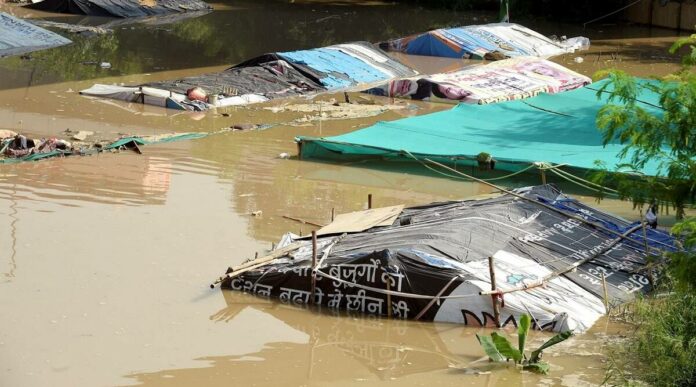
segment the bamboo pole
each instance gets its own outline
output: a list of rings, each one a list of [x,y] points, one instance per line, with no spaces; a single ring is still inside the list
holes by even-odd
[[[601,278],[603,287],[603,291],[604,303],[607,316],[609,313],[609,307],[608,292],[605,274],[602,271],[601,276]]]
[[[391,278],[388,273],[386,269],[383,269],[386,274],[387,274],[386,287],[387,292],[386,296],[387,312],[387,319],[391,319],[392,315],[392,311],[391,292]]]
[[[303,224],[307,224],[318,227],[324,227],[324,225],[316,223],[299,218],[292,217],[287,215],[282,215],[283,218],[291,220],[296,221]]]
[[[649,246],[647,237],[646,222],[644,217],[642,213],[641,214],[641,221],[643,234],[645,251],[646,255],[650,254]]]
[[[645,251],[646,255],[646,262],[649,266],[651,262],[649,262],[647,258],[649,258],[650,254],[649,246],[647,236],[647,232],[646,227],[647,223],[642,213],[641,214],[641,221],[643,234]],[[651,287],[654,287],[654,278],[653,273],[651,269],[648,269],[647,274],[646,272]]]
[[[313,229],[312,234],[312,266],[311,287],[309,303],[310,305],[314,304],[315,293],[316,287],[316,277],[315,273],[317,262],[317,233]]]
[[[301,242],[295,242],[282,248],[276,250],[265,256],[239,265],[231,268],[231,270],[223,276],[218,278],[211,286],[212,289],[217,284],[228,278],[233,278],[243,273],[257,268],[300,248],[302,244]]]
[[[501,328],[500,319],[500,312],[498,300],[498,294],[492,292],[491,296],[494,316],[495,323],[497,328]],[[488,257],[489,264],[489,268],[491,284],[491,291],[497,291],[495,272],[494,263],[494,259],[492,255]]]
[[[544,169],[540,169],[541,179],[542,184],[545,185],[547,184],[547,180],[546,173]]]

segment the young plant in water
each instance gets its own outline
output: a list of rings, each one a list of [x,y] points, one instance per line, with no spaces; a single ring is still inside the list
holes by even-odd
[[[524,352],[527,338],[531,323],[531,319],[529,315],[525,314],[520,318],[518,330],[518,347],[516,350],[507,338],[494,331],[490,336],[476,335],[479,342],[492,362],[506,362],[513,359],[515,365],[525,370],[543,374],[547,374],[549,370],[549,364],[541,360],[542,351],[547,348],[564,341],[572,336],[572,332],[568,331],[557,334],[531,353],[529,359]]]

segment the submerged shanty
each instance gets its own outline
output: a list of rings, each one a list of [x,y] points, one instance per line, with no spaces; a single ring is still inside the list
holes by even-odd
[[[195,132],[183,133],[170,133],[155,135],[124,135],[112,140],[87,140],[87,137],[92,136],[94,132],[82,131],[75,133],[71,139],[53,137],[45,138],[35,138],[7,130],[0,130],[0,165],[36,161],[61,157],[94,155],[105,152],[115,152],[121,150],[132,150],[141,155],[140,146],[203,138],[211,134]]]
[[[596,120],[599,109],[609,103],[621,104],[618,100],[609,102],[610,88],[605,89],[606,79],[578,89],[556,94],[543,93],[533,98],[484,105],[460,104],[450,110],[387,122],[381,122],[363,129],[332,137],[297,137],[300,158],[349,161],[373,159],[421,162],[428,160],[456,166],[479,166],[483,156],[490,161],[490,168],[511,172],[518,172],[536,167],[550,168],[552,172],[564,172],[557,169],[561,168],[582,173],[597,168],[597,161],[603,162],[611,170],[654,176],[660,171],[660,160],[653,160],[645,164],[639,172],[620,167],[624,162],[619,155],[624,146],[615,139],[604,145],[602,134],[597,128]],[[636,103],[648,112],[658,115],[662,114],[658,101],[659,96],[650,89],[642,88]]]
[[[62,46],[73,42],[69,39],[28,22],[0,11],[0,57],[25,54],[30,52]]]
[[[533,56],[545,58],[575,51],[589,46],[589,39],[581,37],[559,40],[553,40],[537,32],[523,26],[512,23],[493,23],[489,24],[437,29],[380,43],[381,48],[388,51],[396,51],[414,55],[420,55],[455,58],[497,60],[506,58],[522,56]]]
[[[519,189],[493,199],[456,201],[409,208],[395,206],[339,215],[332,223],[318,230],[315,249],[311,239],[288,234],[269,255],[229,269],[221,279],[223,288],[242,291],[288,303],[306,304],[394,318],[457,323],[473,326],[516,326],[521,314],[531,314],[536,329],[556,331],[574,330],[584,331],[606,312],[605,303],[612,305],[627,301],[651,289],[648,255],[676,249],[674,240],[665,232],[628,221],[585,205],[565,195],[552,184]],[[492,286],[491,269],[496,279]]]
[[[339,90],[386,81],[393,78],[415,76],[417,72],[385,54],[380,50],[365,42],[356,42],[306,50],[271,53],[247,61],[220,72],[166,81],[155,82],[129,87],[105,85],[96,85],[80,92],[84,95],[135,102],[183,110],[204,110],[214,107],[236,106],[295,96],[309,95],[314,93]]]
[[[202,0],[149,0],[147,1],[139,0],[42,0],[26,5],[27,9],[28,8],[51,12],[76,14],[94,16],[118,17],[122,18],[141,17],[198,11],[209,10],[213,8]]]
[[[391,97],[404,97],[419,100],[441,99],[471,103],[483,104],[531,97],[543,93],[556,93],[575,89],[590,84],[591,79],[554,62],[535,57],[517,57],[487,64],[470,66],[460,70],[443,73],[391,80],[384,84],[367,90],[367,93]]]

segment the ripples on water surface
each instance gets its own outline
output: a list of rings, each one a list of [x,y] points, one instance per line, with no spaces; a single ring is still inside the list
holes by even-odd
[[[286,231],[307,232],[311,229],[282,217],[288,215],[317,223],[328,222],[332,207],[340,213],[365,208],[368,193],[373,193],[375,205],[417,204],[490,194],[490,187],[429,176],[422,167],[368,163],[345,165],[279,159],[279,153],[297,153],[292,140],[296,135],[335,135],[383,120],[444,109],[450,105],[418,103],[416,108],[365,119],[325,122],[302,127],[277,126],[267,130],[227,133],[194,141],[144,147],[144,156],[129,152],[0,166],[0,380],[1,386],[146,384],[151,385],[307,385],[377,383],[392,381],[411,385],[576,384],[580,381],[600,382],[603,375],[600,352],[606,326],[601,322],[591,332],[549,356],[553,371],[547,378],[507,371],[468,376],[458,369],[481,358],[474,336],[478,329],[449,325],[392,321],[318,313],[206,288],[226,268],[267,249]],[[74,45],[33,54],[31,62],[9,57],[0,61],[0,127],[18,129],[35,136],[62,136],[65,129],[95,131],[97,137],[111,139],[122,133],[153,134],[194,131],[210,132],[238,123],[281,123],[298,117],[271,113],[256,106],[202,114],[178,114],[153,107],[84,99],[75,92],[98,82],[141,82],[213,71],[265,52],[313,47],[354,40],[376,41],[443,25],[468,24],[491,17],[485,13],[455,13],[389,5],[347,6],[269,2],[223,2],[211,14],[169,25],[134,25],[120,28],[112,35],[88,39],[77,37]],[[674,32],[597,26],[586,32],[597,42],[579,71],[589,74],[607,64],[641,72],[666,72],[675,67],[658,63]],[[405,61],[426,71],[450,70],[462,64],[456,61],[401,57]],[[578,26],[529,25],[546,33],[579,34]],[[599,205],[629,217],[636,216],[629,206],[606,200]],[[537,183],[539,178],[532,176],[505,183],[511,186]],[[81,18],[31,13],[37,16],[76,23]],[[111,61],[112,71],[80,62]],[[563,64],[573,63],[570,55],[557,59]],[[105,20],[89,19],[81,22],[99,24]],[[259,218],[249,215],[258,209],[264,212]],[[620,30],[626,37],[616,41]]]

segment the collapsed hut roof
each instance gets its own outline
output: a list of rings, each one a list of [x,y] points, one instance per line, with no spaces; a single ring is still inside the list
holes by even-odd
[[[0,12],[0,57],[25,54],[25,53],[66,45],[72,43],[72,41],[59,35],[18,18],[12,16],[6,13]]]
[[[471,66],[458,71],[415,77],[390,80],[389,82],[366,91],[371,94],[393,97],[407,97],[420,100],[434,97],[470,103],[483,104],[532,97],[541,93],[554,93],[571,90],[587,85],[592,82],[590,78],[575,72],[563,66],[544,59],[533,57],[518,57],[481,65]]]
[[[549,164],[562,165],[579,172],[596,169],[596,160],[603,161],[610,169],[621,170],[620,165],[624,163],[619,155],[624,146],[616,139],[605,144],[601,133],[596,126],[596,118],[600,109],[609,103],[610,88],[599,93],[608,80],[603,80],[578,89],[558,94],[541,94],[532,98],[485,105],[460,104],[450,110],[387,122],[380,122],[368,127],[338,136],[317,138],[301,136],[295,139],[300,145],[300,155],[302,159],[361,160],[377,158],[385,160],[421,160],[425,158],[451,164],[454,159],[458,165],[477,166],[477,154],[486,153],[496,160],[494,169],[513,172]],[[659,95],[645,87],[641,87],[636,103],[650,113],[660,116]],[[652,177],[660,173],[660,160],[649,161],[639,172]],[[621,104],[615,100],[610,103]]]
[[[549,57],[571,52],[590,44],[588,39],[579,37],[561,41],[554,41],[526,27],[512,23],[493,23],[484,25],[474,25],[461,27],[438,29],[380,43],[380,47],[389,51],[398,51],[413,55],[474,59],[488,59],[493,60],[512,57],[525,56]]]
[[[118,17],[122,18],[141,17],[195,11],[208,10],[212,8],[205,1],[197,0],[81,0],[42,0],[42,1],[26,5],[29,8],[52,12],[89,15],[96,16]]]
[[[171,80],[155,82],[131,87],[120,87],[100,85],[81,91],[83,95],[117,99],[175,108],[187,108],[186,91],[194,87],[202,87],[209,95],[214,94],[220,97],[217,102],[197,108],[218,107],[240,105],[320,92],[338,90],[376,82],[382,82],[397,77],[407,77],[417,75],[416,71],[389,57],[382,51],[365,42],[353,42],[314,49],[266,54],[239,64],[224,71]]]
[[[321,306],[397,318],[460,323],[476,326],[492,326],[494,313],[490,295],[479,293],[491,290],[489,257],[493,257],[497,289],[504,292],[499,322],[503,325],[515,325],[522,314],[530,313],[536,328],[558,331],[588,329],[605,311],[602,275],[607,283],[608,303],[613,304],[624,302],[652,289],[645,269],[647,264],[646,243],[654,252],[675,250],[674,240],[665,232],[649,229],[585,205],[563,194],[552,185],[525,188],[494,199],[446,202],[404,209],[394,215],[393,208],[369,210],[346,216],[361,221],[371,217],[374,222],[366,231],[339,235],[337,227],[317,239],[317,264],[312,268],[312,242],[306,239],[294,240],[287,236],[269,257],[233,269],[223,278],[222,287],[304,305],[311,300]],[[312,278],[316,286],[312,297]],[[338,223],[351,224],[344,219]]]

